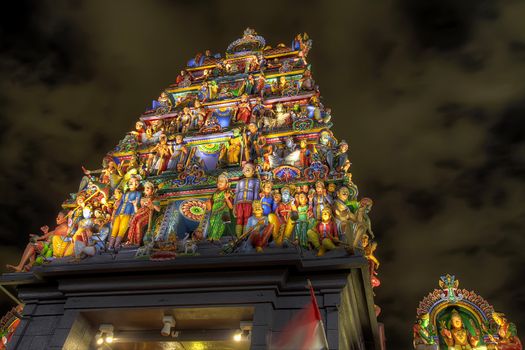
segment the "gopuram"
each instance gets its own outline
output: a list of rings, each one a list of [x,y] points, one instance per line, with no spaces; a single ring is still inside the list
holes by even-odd
[[[517,335],[516,327],[513,323],[509,322],[504,314],[496,311],[487,301],[473,291],[459,288],[459,281],[452,275],[445,275],[439,279],[439,288],[430,293],[421,301],[417,310],[417,320],[413,328],[413,344],[415,350],[522,350],[522,344]]]
[[[289,45],[270,46],[253,29],[246,29],[243,36],[230,44],[224,55],[207,51],[197,54],[134,124],[134,128],[102,160],[101,169],[84,169],[77,193],[72,193],[64,202],[53,227],[43,226],[41,235],[32,235],[21,260],[9,266],[13,272],[1,276],[1,284],[14,286],[24,307],[6,317],[3,346],[9,349],[118,349],[270,349],[275,340],[281,338],[287,325],[310,300],[309,281],[313,288],[330,349],[384,349],[383,327],[376,321],[381,309],[375,304],[373,288],[381,285],[377,275],[376,243],[369,216],[374,201],[360,196],[351,176],[348,142],[336,138],[332,130],[337,119],[323,103],[307,59],[313,41],[305,34],[297,35]]]

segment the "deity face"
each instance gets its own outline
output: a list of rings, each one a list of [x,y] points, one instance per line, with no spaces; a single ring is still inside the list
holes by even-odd
[[[254,123],[250,123],[248,126],[248,130],[252,133],[256,133],[258,129],[256,124]]]
[[[159,139],[160,143],[164,145],[165,144],[167,143],[167,139],[166,135],[162,134],[164,135],[161,135]]]
[[[59,212],[57,215],[56,220],[56,224],[59,225],[60,225],[66,222],[67,221],[67,217],[63,212]]]
[[[324,194],[324,190],[325,188],[324,184],[322,182],[318,182],[315,184],[315,188],[316,194],[320,195]]]
[[[175,142],[178,144],[182,143],[183,139],[183,136],[181,135],[177,135],[175,138]]]
[[[166,93],[167,92],[162,92],[159,97],[160,100],[166,100],[168,97]]]
[[[201,105],[200,101],[196,100],[195,99],[194,106],[196,108],[200,108],[201,106]]]
[[[306,194],[302,192],[298,195],[298,200],[300,205],[303,206],[307,204],[308,199]]]
[[[286,78],[283,76],[282,75],[279,79],[280,84],[282,85],[286,84]]]
[[[282,200],[284,203],[288,203],[290,200],[291,199],[290,192],[288,189],[282,189],[281,192],[281,196]]]
[[[145,196],[151,196],[153,194],[154,190],[152,186],[148,185],[144,187],[144,192]]]
[[[98,219],[102,218],[103,216],[103,214],[101,210],[97,209],[94,212],[94,217]]]
[[[276,192],[277,193],[274,193],[273,197],[275,202],[278,203],[280,203],[282,200],[282,195],[280,193]]]
[[[453,314],[451,318],[451,323],[453,328],[458,329],[459,329],[463,328],[463,324],[462,320],[460,316],[456,314]]]
[[[329,144],[330,138],[329,134],[325,132],[324,132],[322,133],[321,133],[319,141],[322,145],[327,146]]]
[[[268,182],[269,183],[265,183],[263,187],[263,190],[265,194],[270,194],[272,190],[273,184]]]
[[[243,174],[246,178],[250,178],[254,176],[255,170],[254,166],[251,164],[247,163],[243,168]]]
[[[302,185],[302,193],[303,191],[306,195],[308,193],[310,189],[309,186],[310,185],[304,184],[306,185]]]
[[[327,187],[327,191],[330,192],[335,192],[336,186],[334,183],[329,183]]]
[[[248,100],[248,96],[247,94],[243,94],[241,97],[241,102],[247,102]]]
[[[185,114],[189,114],[190,112],[190,108],[188,107],[184,107],[183,110],[184,115]]]
[[[137,121],[135,127],[137,131],[142,131],[144,128],[144,123],[142,121],[138,121],[138,123]]]
[[[252,212],[255,217],[259,218],[263,216],[263,209],[262,205],[260,201],[254,201],[252,207]]]
[[[118,189],[115,189],[114,193],[114,197],[116,200],[120,200],[122,197],[122,190],[121,190],[117,188]]]
[[[289,137],[285,140],[286,147],[291,148],[294,146],[294,142],[293,138]]]
[[[346,187],[342,187],[338,192],[338,197],[341,201],[346,202],[348,200],[349,196],[349,192],[347,188]]]
[[[369,236],[367,234],[363,234],[365,235],[362,235],[361,240],[361,244],[363,248],[366,248],[368,246],[369,242]]]
[[[348,150],[349,149],[348,144],[344,143],[342,144],[341,144],[339,148],[340,148],[340,152],[342,153],[346,153]]]
[[[228,186],[228,179],[226,177],[220,176],[217,181],[217,188],[220,190],[225,190]]]
[[[283,113],[284,111],[284,107],[282,103],[278,103],[277,105],[276,103],[276,112],[279,113]]]
[[[330,210],[323,210],[321,216],[323,222],[326,223],[330,221],[332,217],[332,214]]]
[[[128,181],[128,185],[129,191],[134,191],[138,188],[139,184],[139,180],[137,178],[133,177]]]

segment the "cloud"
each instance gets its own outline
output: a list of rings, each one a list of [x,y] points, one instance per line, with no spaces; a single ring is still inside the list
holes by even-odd
[[[410,347],[410,332],[418,301],[436,286],[440,274],[455,273],[465,288],[476,290],[519,325],[524,325],[525,288],[519,278],[524,272],[523,236],[524,160],[523,129],[525,59],[525,25],[522,15],[525,5],[521,2],[469,1],[323,2],[305,1],[297,4],[272,0],[249,9],[245,3],[223,2],[107,2],[99,1],[38,3],[18,2],[16,11],[1,11],[0,94],[0,184],[4,194],[0,199],[0,243],[22,249],[28,235],[47,222],[51,224],[62,200],[79,185],[81,164],[89,168],[99,167],[102,156],[118,142],[154,97],[173,80],[188,58],[206,49],[221,53],[248,26],[254,27],[272,45],[290,41],[297,32],[308,32],[315,42],[309,58],[326,105],[332,107],[336,135],[350,143],[353,175],[362,195],[374,198],[373,225],[379,241],[378,255],[382,262],[380,274],[383,283],[376,292],[391,349]]]

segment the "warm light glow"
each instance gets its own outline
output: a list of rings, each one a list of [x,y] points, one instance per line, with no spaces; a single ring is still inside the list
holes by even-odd
[[[113,341],[113,337],[112,335],[108,335],[105,339],[106,343],[112,343]]]
[[[105,340],[101,337],[96,340],[97,345],[102,345],[104,341]]]
[[[240,342],[242,339],[242,334],[243,333],[239,332],[237,333],[233,336],[233,340],[237,342]]]

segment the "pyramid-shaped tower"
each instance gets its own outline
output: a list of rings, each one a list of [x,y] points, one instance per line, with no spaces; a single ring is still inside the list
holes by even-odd
[[[20,299],[25,303],[24,316],[16,330],[11,329],[9,349],[87,349],[104,343],[110,331],[115,349],[132,349],[139,344],[155,350],[162,343],[172,343],[175,348],[224,349],[265,349],[278,343],[290,348],[290,326],[311,297],[306,287],[311,280],[330,349],[379,349],[383,345],[376,317],[380,309],[374,304],[372,288],[378,286],[374,235],[368,215],[373,200],[359,197],[351,176],[347,142],[336,138],[331,130],[337,119],[323,103],[307,57],[313,41],[305,34],[298,34],[289,45],[271,46],[253,30],[249,28],[222,53],[199,52],[141,116],[134,127],[103,159],[101,170],[85,170],[78,191],[65,200],[55,228],[30,242],[14,273],[2,275],[2,283],[17,285]],[[175,332],[157,332],[171,316]]]

